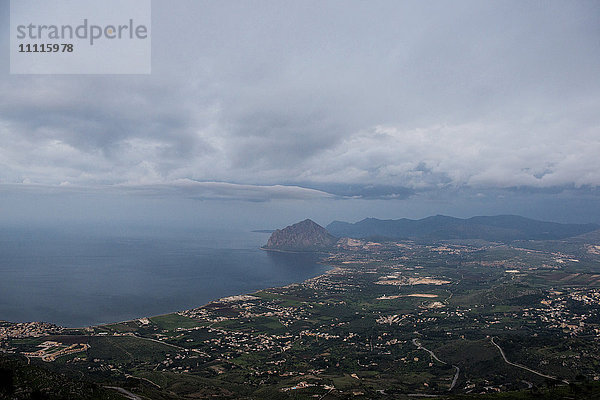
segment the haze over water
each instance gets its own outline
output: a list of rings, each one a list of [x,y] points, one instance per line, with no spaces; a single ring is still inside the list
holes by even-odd
[[[299,282],[324,272],[328,267],[316,263],[316,256],[309,255],[263,252],[259,247],[267,241],[269,234],[238,231],[222,232],[163,232],[93,233],[89,229],[64,232],[52,229],[6,228],[0,231],[0,320],[17,321],[46,321],[69,327],[78,327],[162,314],[195,307],[224,296],[248,293],[259,289]]]

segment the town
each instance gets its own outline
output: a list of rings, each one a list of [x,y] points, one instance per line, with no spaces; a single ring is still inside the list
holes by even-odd
[[[535,246],[469,243],[370,242],[353,239],[339,244],[336,251],[325,255],[322,262],[332,267],[324,274],[301,283],[220,299],[197,308],[164,315],[81,329],[68,329],[40,323],[20,324],[3,323],[1,329],[2,350],[64,369],[84,372],[98,383],[155,398],[181,390],[181,381],[194,388],[191,393],[228,397],[261,396],[288,396],[341,398],[363,396],[371,398],[487,393],[514,391],[572,390],[575,383],[591,385],[600,380],[600,278],[595,247],[582,245],[581,251],[544,251]]]

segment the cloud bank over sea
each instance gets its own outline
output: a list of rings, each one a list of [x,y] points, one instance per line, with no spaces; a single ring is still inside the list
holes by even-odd
[[[153,3],[152,75],[94,76],[22,76],[0,75],[0,185],[4,193],[45,192],[123,193],[139,197],[176,198],[206,201],[240,200],[249,202],[358,200],[391,201],[390,214],[404,201],[423,199],[453,203],[460,209],[473,199],[498,199],[505,195],[521,202],[517,210],[540,196],[560,196],[585,202],[597,198],[600,176],[600,79],[599,5],[593,2],[489,3],[472,1],[444,2],[260,2],[255,4],[184,1]],[[8,24],[8,6],[3,4],[0,21]]]

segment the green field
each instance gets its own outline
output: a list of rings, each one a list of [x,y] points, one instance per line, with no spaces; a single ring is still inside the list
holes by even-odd
[[[456,398],[530,399],[542,398],[600,399],[600,291],[594,283],[600,276],[600,257],[584,253],[586,244],[565,246],[573,253],[559,257],[586,260],[579,264],[574,262],[559,264],[557,254],[547,250],[530,253],[521,247],[483,243],[456,246],[453,254],[436,251],[438,244],[386,243],[374,250],[340,251],[329,255],[328,263],[339,268],[305,283],[253,293],[254,298],[214,302],[181,315],[176,313],[95,327],[83,336],[81,330],[66,331],[62,336],[12,339],[5,347],[15,349],[14,357],[26,361],[17,353],[36,350],[39,343],[50,339],[66,343],[87,343],[91,346],[85,355],[64,357],[59,362],[47,363],[31,358],[32,367],[99,385],[122,387],[147,399],[245,398],[302,399],[392,398],[407,399],[409,394]],[[505,352],[506,362],[496,344]]]

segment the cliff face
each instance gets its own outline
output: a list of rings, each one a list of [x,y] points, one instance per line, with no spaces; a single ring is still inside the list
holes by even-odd
[[[300,251],[315,251],[326,250],[332,247],[336,243],[337,239],[326,231],[327,230],[309,219],[294,224],[283,229],[274,231],[270,237],[267,243],[263,248],[269,250]]]

